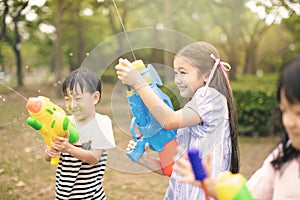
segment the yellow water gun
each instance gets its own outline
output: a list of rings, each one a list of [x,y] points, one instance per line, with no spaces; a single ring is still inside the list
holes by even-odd
[[[233,174],[229,171],[227,171],[222,173],[220,177],[218,179],[216,185],[217,195],[219,200],[254,200],[254,198],[248,189],[246,185],[246,179],[240,174]]]
[[[79,140],[79,133],[76,127],[70,120],[66,115],[65,111],[57,105],[51,102],[49,98],[42,96],[32,97],[27,100],[26,108],[31,116],[26,121],[28,125],[29,125],[41,133],[46,144],[50,147],[52,146],[51,142],[57,138],[55,137],[65,137],[66,133],[69,133],[70,137],[69,138],[69,143],[73,144]],[[51,159],[51,165],[57,166],[59,160],[59,156]]]

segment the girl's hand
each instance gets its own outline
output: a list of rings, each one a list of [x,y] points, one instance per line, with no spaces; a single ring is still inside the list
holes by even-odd
[[[118,79],[122,81],[123,83],[133,87],[133,88],[137,90],[139,88],[147,84],[138,71],[132,64],[132,63],[125,59],[120,58],[119,60],[119,64],[115,66],[116,71]]]

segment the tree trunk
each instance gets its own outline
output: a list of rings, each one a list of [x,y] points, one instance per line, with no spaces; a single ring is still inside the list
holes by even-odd
[[[19,49],[18,45],[15,45],[13,48],[15,55],[16,59],[17,73],[18,86],[22,86],[24,85],[23,80],[22,64],[22,60],[20,48]]]
[[[257,69],[256,54],[257,49],[256,46],[258,45],[250,45],[250,46],[246,51],[245,57],[245,61],[243,69],[243,74],[255,74]]]
[[[170,50],[174,49],[174,45],[175,45],[174,39],[172,36],[172,34],[171,33],[169,38],[168,36],[165,41],[164,48],[165,48],[164,55],[164,65],[167,66],[171,67],[173,66],[173,62],[174,56]],[[170,30],[174,29],[174,24],[172,14],[172,4],[171,0],[164,0],[164,18],[165,28],[172,29]],[[165,76],[165,80],[162,81],[168,80],[172,80],[173,79],[173,75],[170,73],[169,72],[169,71],[166,67],[164,75]]]
[[[62,69],[61,71],[62,66],[62,62],[61,53],[62,53],[61,48],[61,25],[63,10],[62,5],[63,7],[63,0],[57,0],[57,13],[55,19],[56,37],[55,41],[54,58],[54,72],[56,75],[56,81],[61,81],[62,77]]]

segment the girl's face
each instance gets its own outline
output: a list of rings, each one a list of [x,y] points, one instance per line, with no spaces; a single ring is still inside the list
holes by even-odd
[[[176,56],[174,60],[175,83],[178,87],[181,95],[183,97],[189,98],[193,97],[196,91],[201,87],[205,85],[205,84],[201,75],[197,69],[192,65],[188,62],[187,62],[185,58],[178,56]]]
[[[282,118],[283,124],[287,132],[292,145],[292,146],[298,150],[300,150],[300,102],[292,104],[289,103],[286,98],[284,90],[282,89],[280,93],[280,109],[282,113]]]
[[[70,88],[67,88],[67,96],[65,96],[65,103],[67,108],[69,112],[73,114],[77,122],[83,125],[90,121],[95,115],[95,106],[99,100],[100,94],[99,96],[99,92],[92,93],[88,92],[84,87],[82,93],[80,87],[78,84],[75,88],[74,86],[74,91],[70,91]]]

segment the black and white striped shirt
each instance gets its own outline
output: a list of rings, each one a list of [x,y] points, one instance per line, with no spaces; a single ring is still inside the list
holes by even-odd
[[[102,200],[106,199],[106,197],[102,185],[103,178],[106,166],[107,156],[107,151],[103,151],[102,157],[99,162],[95,165],[91,165],[80,160],[74,157],[67,153],[61,153],[59,163],[56,174],[56,200],[77,200]]]

